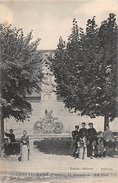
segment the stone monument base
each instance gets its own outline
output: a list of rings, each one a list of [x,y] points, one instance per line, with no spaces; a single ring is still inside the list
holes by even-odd
[[[34,152],[34,141],[37,141],[35,140],[40,141],[45,139],[60,138],[72,138],[69,133],[62,133],[60,134],[30,134],[29,137],[30,151],[31,154],[35,153]]]
[[[29,138],[33,140],[39,140],[46,139],[49,138],[47,139],[52,138],[71,138],[70,134],[68,133],[54,134],[45,134],[41,133],[43,134],[31,134],[30,133]]]

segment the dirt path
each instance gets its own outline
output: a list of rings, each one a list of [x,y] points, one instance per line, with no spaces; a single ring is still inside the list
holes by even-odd
[[[4,158],[4,160],[1,160],[0,167],[1,171],[12,171],[31,172],[97,172],[104,172],[106,171],[111,172],[118,171],[118,158],[114,158],[106,157],[102,159],[96,159],[98,158],[93,159],[87,158],[86,160],[74,159],[74,158],[70,156],[66,156],[50,154],[44,154],[35,149],[34,153],[30,155],[30,161],[26,162],[18,162],[18,157],[15,155],[11,156],[8,158]]]

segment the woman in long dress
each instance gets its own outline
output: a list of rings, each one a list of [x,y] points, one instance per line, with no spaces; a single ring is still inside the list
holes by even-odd
[[[29,159],[29,136],[28,138],[27,133],[24,129],[23,134],[23,136],[21,138],[22,145],[21,156],[21,161],[28,161]]]

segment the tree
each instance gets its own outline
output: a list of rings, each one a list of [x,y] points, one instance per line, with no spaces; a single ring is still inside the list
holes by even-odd
[[[61,46],[64,49],[57,48],[55,52],[55,57],[51,61],[52,65],[51,66],[55,76],[57,85],[57,94],[61,95],[64,99],[65,106],[70,110],[74,110],[74,112],[79,111],[81,115],[87,115],[94,119],[97,116],[105,116],[105,127],[108,123],[110,118],[111,122],[117,115],[117,104],[118,106],[117,99],[117,27],[114,14],[110,14],[108,19],[105,21],[103,21],[100,27],[96,26],[95,17],[92,19],[88,19],[86,27],[86,32],[84,33],[82,28],[78,28],[76,20],[74,18],[73,23],[72,33],[69,37],[66,47]]]
[[[2,133],[2,142],[3,140],[3,133],[4,119],[7,118],[13,117],[18,121],[23,121],[27,118],[28,118],[32,111],[31,104],[26,100],[26,96],[32,94],[33,91],[39,92],[41,90],[40,85],[42,78],[41,62],[40,53],[36,50],[39,43],[40,39],[38,39],[34,42],[30,42],[32,38],[32,31],[24,37],[23,30],[21,29],[12,28],[12,26],[6,23],[4,24],[0,24],[1,50],[1,54],[2,64],[1,69],[2,77],[1,86],[2,96],[1,94],[2,102],[2,124],[1,122],[2,128],[1,127]]]
[[[101,98],[103,103],[102,104],[104,105],[100,106],[103,108],[100,110],[103,110],[105,115],[105,126],[108,125],[109,120],[109,116],[111,121],[117,116],[118,103],[117,96],[118,91],[117,84],[117,30],[116,19],[114,14],[109,14],[109,18],[105,21],[103,21],[99,30],[99,34],[100,44],[101,50],[103,50],[101,61],[101,67],[102,79],[104,76],[103,87],[103,94]],[[101,77],[100,75],[100,79],[101,81]]]

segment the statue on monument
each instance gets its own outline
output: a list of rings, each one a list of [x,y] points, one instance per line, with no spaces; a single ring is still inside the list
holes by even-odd
[[[63,125],[62,123],[57,121],[57,122],[54,121],[58,119],[59,118],[54,118],[52,115],[53,111],[51,109],[50,111],[46,110],[45,109],[45,114],[44,118],[40,121],[35,122],[34,127],[34,132],[37,133],[49,133],[47,134],[52,133],[62,133]]]
[[[44,100],[48,101],[51,100],[55,100],[56,98],[56,94],[54,93],[55,87],[54,77],[53,74],[48,67],[46,63],[44,63],[43,66],[43,70],[44,78],[42,86],[42,92],[41,99]]]

